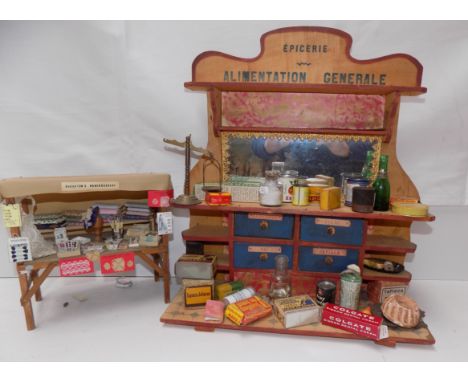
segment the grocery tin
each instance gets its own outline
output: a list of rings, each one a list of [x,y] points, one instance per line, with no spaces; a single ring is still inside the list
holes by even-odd
[[[296,180],[296,181],[293,186],[293,195],[292,204],[298,206],[307,206],[309,203],[309,188],[308,183],[304,180]]]
[[[345,205],[351,207],[352,205],[353,188],[359,186],[364,187],[369,185],[369,180],[365,178],[359,177],[355,177],[357,178],[351,178],[347,179],[346,183],[345,192]]]
[[[340,306],[350,309],[356,310],[358,307],[360,295],[362,280],[359,267],[354,264],[350,264],[352,265],[348,265],[347,269],[340,274]]]
[[[281,175],[279,179],[279,180],[283,187],[282,200],[284,202],[286,202],[291,203],[293,198],[293,182],[297,179],[298,173],[298,171],[294,170],[285,170]]]
[[[317,285],[316,300],[318,305],[322,306],[326,304],[327,303],[334,303],[335,301],[335,297],[336,285],[333,281],[327,280],[323,280],[317,283]]]

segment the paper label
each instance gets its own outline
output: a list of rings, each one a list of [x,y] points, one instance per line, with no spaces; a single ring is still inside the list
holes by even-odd
[[[10,204],[6,205],[3,205],[3,219],[5,226],[5,227],[9,228],[16,227],[21,227],[21,208],[19,204]]]
[[[379,329],[379,340],[381,340],[389,337],[388,328],[386,325],[381,325]]]
[[[60,227],[54,229],[55,242],[58,243],[68,241],[68,235],[67,237],[66,227]]]
[[[15,262],[31,261],[32,257],[30,245],[28,237],[14,237],[8,239],[9,252],[9,256],[10,262],[17,263]]]
[[[315,220],[315,224],[320,225],[334,226],[343,227],[350,227],[351,225],[351,221],[349,220],[336,219],[324,218],[316,218]]]
[[[315,255],[319,255],[338,256],[345,256],[347,255],[347,251],[346,249],[342,249],[322,248],[313,248],[312,250],[312,254]]]
[[[273,221],[282,221],[283,219],[283,215],[277,214],[263,214],[249,213],[248,215],[248,219],[268,220]]]
[[[278,253],[280,254],[282,252],[282,248],[278,246],[248,246],[248,252],[259,253],[267,252],[272,253]]]
[[[108,191],[119,190],[119,182],[115,181],[104,181],[100,182],[61,182],[61,188],[62,192],[70,192],[91,191]]]
[[[173,230],[172,225],[173,227],[173,223],[172,212],[159,212],[161,213],[157,213],[157,218],[156,216],[157,221],[158,233],[160,235],[172,234]]]
[[[381,289],[380,302],[383,303],[385,299],[391,295],[395,294],[398,295],[404,295],[406,294],[407,286],[393,286],[389,287],[384,287]]]

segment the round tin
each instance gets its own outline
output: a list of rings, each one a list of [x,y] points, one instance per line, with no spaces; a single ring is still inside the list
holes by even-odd
[[[320,201],[320,196],[321,190],[328,187],[328,185],[324,184],[310,184],[309,182],[309,203],[319,203]]]
[[[340,282],[340,306],[350,309],[357,310],[359,302],[362,279],[358,273],[345,271],[341,273]]]
[[[333,303],[335,302],[335,298],[336,284],[332,281],[327,280],[323,280],[317,283],[316,294],[316,301],[318,305],[322,306],[326,304],[327,303]]]
[[[307,182],[298,180],[293,186],[293,195],[292,204],[298,206],[307,206],[309,203],[309,187],[307,183]]]
[[[369,179],[361,177],[356,177],[358,178],[351,178],[347,179],[345,191],[345,205],[350,207],[352,206],[353,188],[359,186],[364,187],[369,185]]]

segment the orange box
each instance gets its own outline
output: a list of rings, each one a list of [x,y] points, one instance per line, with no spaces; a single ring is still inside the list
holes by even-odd
[[[254,296],[228,305],[225,312],[225,316],[236,324],[240,326],[246,325],[259,319],[267,316],[272,313],[272,306],[265,302],[257,296]]]

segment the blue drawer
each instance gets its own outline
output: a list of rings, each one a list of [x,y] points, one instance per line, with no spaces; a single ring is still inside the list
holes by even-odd
[[[317,247],[303,246],[299,248],[299,270],[313,272],[328,272],[339,273],[346,269],[349,264],[358,264],[359,250],[355,249],[341,248],[331,248]]]
[[[293,230],[294,216],[292,215],[271,214],[251,213],[235,213],[234,222],[234,234],[237,236],[260,237],[287,239],[291,239],[293,236]]]
[[[311,216],[301,216],[300,239],[304,241],[323,242],[330,243],[354,245],[361,245],[363,241],[364,220],[358,219],[331,218]]]
[[[293,247],[288,245],[280,245],[260,244],[252,243],[234,242],[234,267],[237,268],[271,269],[275,269],[275,257],[280,254],[285,255],[289,258],[288,267],[291,268],[292,264]]]

